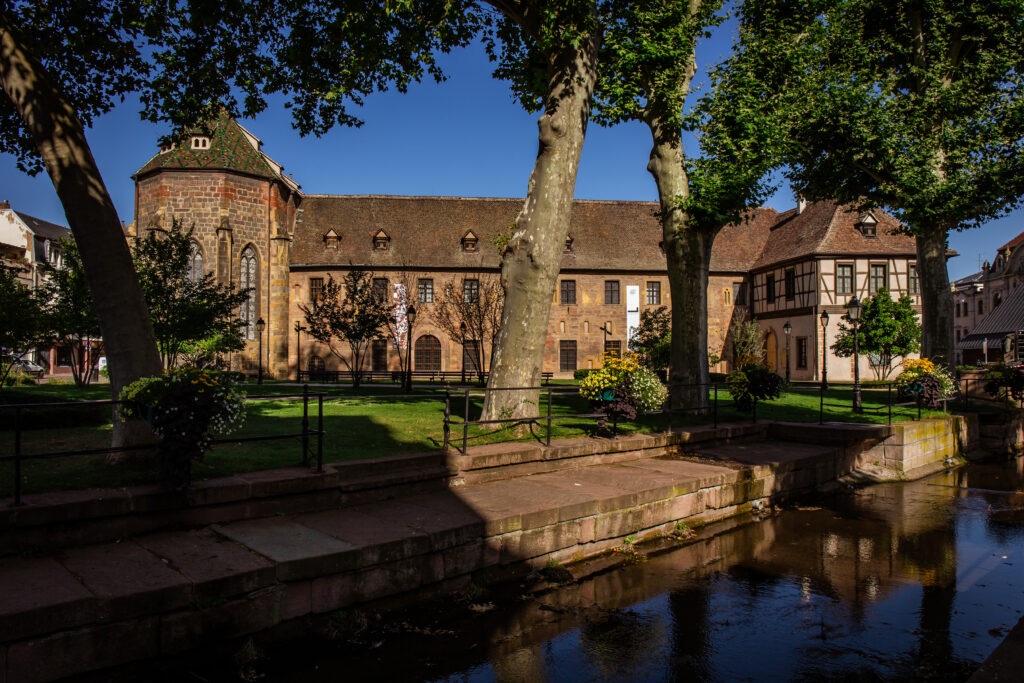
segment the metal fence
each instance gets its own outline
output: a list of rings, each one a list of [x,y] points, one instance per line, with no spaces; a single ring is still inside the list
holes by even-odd
[[[0,405],[0,410],[9,413],[13,412],[13,451],[11,455],[0,456],[0,463],[14,462],[13,506],[22,506],[22,466],[25,461],[118,453],[129,451],[153,450],[159,446],[159,442],[125,446],[28,453],[22,453],[23,418],[26,411],[49,408],[81,408],[97,406],[110,406],[112,415],[117,406],[125,402],[118,400],[90,400],[86,401],[29,403]],[[303,392],[294,394],[274,394],[246,396],[245,402],[273,400],[303,400],[303,410],[300,430],[293,433],[239,437],[228,437],[212,440],[213,444],[256,442],[291,439],[301,439],[303,465],[310,465],[310,439],[316,436],[316,472],[323,472],[323,401],[326,394],[321,392],[310,392],[308,387],[303,387]],[[315,398],[317,408],[317,429],[310,429],[310,401]]]

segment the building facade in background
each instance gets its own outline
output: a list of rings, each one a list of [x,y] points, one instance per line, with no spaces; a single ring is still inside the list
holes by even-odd
[[[232,364],[241,371],[253,371],[258,363],[257,319],[266,321],[263,367],[274,377],[295,377],[298,369],[338,369],[336,360],[320,343],[294,333],[295,323],[304,321],[301,309],[330,276],[339,281],[353,267],[371,272],[376,285],[394,293],[397,284],[418,311],[412,342],[414,370],[460,371],[473,360],[461,338],[449,338],[431,316],[435,297],[449,285],[468,296],[483,282],[500,276],[499,240],[508,233],[522,205],[522,199],[447,197],[308,195],[261,148],[260,140],[226,116],[211,128],[157,154],[136,173],[136,218],[127,229],[129,239],[170,228],[174,220],[194,229],[194,267],[216,274],[218,281],[252,289],[250,301],[241,309],[248,345]],[[708,292],[709,352],[723,359],[712,369],[726,372],[732,367],[732,323],[755,316],[760,322],[769,364],[781,372],[788,360],[792,379],[820,379],[824,343],[831,344],[846,302],[855,294],[862,299],[884,285],[894,294],[918,295],[914,239],[894,233],[898,222],[882,212],[863,215],[831,202],[817,202],[781,213],[769,208],[754,209],[741,223],[724,228],[714,243]],[[648,202],[576,200],[559,278],[554,290],[543,371],[570,378],[574,369],[599,367],[604,349],[627,348],[628,336],[643,311],[671,305],[657,204]],[[397,346],[406,340],[384,339],[375,344],[364,369],[399,369]],[[852,359],[836,359],[827,351],[830,379],[852,378]],[[824,336],[817,317],[825,309],[833,316]],[[788,348],[782,331],[787,321],[792,328]]]
[[[1019,361],[1024,360],[1024,289],[1018,288],[1024,278],[1024,233],[1021,233],[998,249],[993,261],[984,261],[982,270],[953,283],[954,301],[954,334],[959,364],[974,365],[1008,360]]]

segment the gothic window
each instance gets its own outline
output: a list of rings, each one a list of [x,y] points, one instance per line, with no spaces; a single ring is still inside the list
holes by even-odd
[[[209,148],[210,144],[210,138],[203,136],[193,136],[191,139],[191,149],[196,150],[205,150]]]
[[[242,291],[248,290],[246,299],[240,307],[240,318],[243,324],[243,335],[245,339],[252,340],[256,339],[256,333],[255,324],[258,317],[257,296],[259,288],[259,272],[256,252],[252,246],[247,246],[242,252],[240,262],[240,279],[239,286]]]
[[[197,282],[201,280],[203,276],[203,259],[201,247],[197,242],[193,241],[190,244],[190,251],[186,267],[186,279],[191,282]]]
[[[416,340],[414,352],[415,370],[420,371],[441,371],[441,344],[437,337],[430,335],[423,335]]]

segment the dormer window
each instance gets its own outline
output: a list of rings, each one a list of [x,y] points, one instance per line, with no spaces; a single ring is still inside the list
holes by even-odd
[[[210,139],[205,136],[192,136],[190,146],[194,150],[205,150],[209,148],[210,143]]]
[[[476,252],[478,249],[478,237],[472,231],[468,231],[461,239],[461,247],[464,252]]]
[[[572,253],[574,240],[573,240],[572,236],[567,236],[565,241],[564,248],[564,253]]]
[[[877,219],[872,214],[868,213],[862,216],[857,224],[857,228],[859,229],[863,236],[873,238],[877,236]]]
[[[323,236],[325,247],[329,249],[337,249],[341,238],[332,227]]]
[[[374,251],[387,251],[389,248],[390,238],[386,232],[380,229],[373,237]]]

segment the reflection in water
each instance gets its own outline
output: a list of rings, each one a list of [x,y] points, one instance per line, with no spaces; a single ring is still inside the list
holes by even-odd
[[[965,680],[1024,614],[1024,524],[1009,513],[1024,505],[1024,473],[1019,462],[1012,467],[974,466],[914,483],[881,485],[846,493],[817,507],[791,510],[759,522],[704,530],[699,541],[525,601],[514,595],[487,614],[460,614],[444,623],[455,635],[388,636],[378,649],[334,652],[321,643],[299,657],[294,647],[272,655],[267,680],[310,681],[357,680],[495,680],[512,681],[669,680],[674,681]]]

